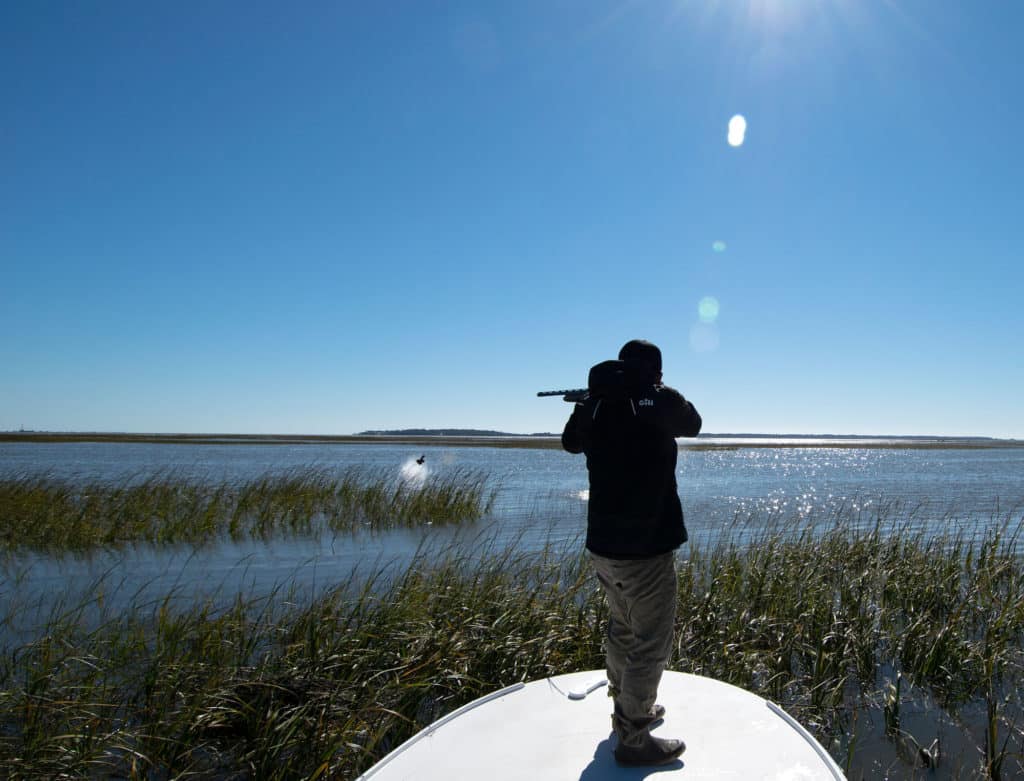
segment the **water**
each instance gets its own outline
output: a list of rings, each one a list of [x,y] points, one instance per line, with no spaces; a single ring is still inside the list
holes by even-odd
[[[270,473],[312,467],[342,470],[356,465],[419,478],[462,468],[488,473],[498,494],[491,515],[466,530],[430,528],[326,537],[322,539],[217,544],[200,550],[141,548],[64,557],[17,553],[7,555],[0,573],[0,590],[38,597],[56,593],[90,593],[100,584],[109,593],[134,600],[157,599],[171,591],[188,600],[198,596],[267,593],[282,584],[315,591],[392,564],[401,566],[423,545],[510,546],[533,550],[549,545],[579,546],[585,528],[587,481],[584,459],[558,450],[386,444],[296,444],[0,443],[0,477],[45,474],[66,481],[133,481],[168,472],[198,482],[243,481]],[[756,536],[766,523],[830,524],[837,515],[871,526],[878,516],[929,532],[981,534],[991,525],[1020,520],[1024,501],[1024,447],[942,448],[884,447],[789,447],[781,440],[778,447],[681,448],[678,481],[692,544],[709,547],[724,535],[740,540]]]
[[[129,605],[153,610],[167,598],[187,608],[199,598],[227,602],[236,595],[269,596],[278,605],[390,567],[399,572],[419,548],[463,543],[470,550],[514,545],[529,550],[552,544],[578,551],[585,527],[587,480],[584,459],[555,450],[482,447],[332,444],[272,445],[264,444],[0,443],[0,477],[44,475],[67,481],[141,481],[159,473],[208,482],[245,481],[270,473],[313,467],[342,470],[355,466],[382,470],[414,481],[460,468],[489,474],[498,492],[492,515],[466,529],[429,528],[269,542],[222,543],[199,550],[140,548],[61,557],[15,552],[0,560],[0,641],[11,648],[35,639],[64,608],[85,605],[82,618],[93,624]],[[1024,447],[904,447],[899,443],[819,442],[820,447],[787,447],[792,441],[750,448],[734,441],[718,449],[681,448],[678,479],[692,545],[710,547],[725,536],[743,542],[773,523],[828,526],[838,517],[872,526],[876,518],[929,533],[983,534],[990,527],[1020,522],[1024,513]],[[921,736],[941,735],[947,757],[975,757],[985,719],[976,702],[964,708],[956,723],[939,707],[903,707],[904,727]],[[892,743],[881,731],[885,720],[878,709],[862,722],[852,768],[873,777],[900,765]]]

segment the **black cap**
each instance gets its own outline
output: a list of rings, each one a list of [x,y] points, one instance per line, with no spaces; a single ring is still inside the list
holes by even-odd
[[[646,365],[652,372],[662,372],[662,358],[660,349],[652,343],[646,340],[631,340],[622,347],[618,356],[619,360]]]

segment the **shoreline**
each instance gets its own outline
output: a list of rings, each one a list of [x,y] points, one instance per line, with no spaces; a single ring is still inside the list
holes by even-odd
[[[488,435],[296,435],[161,433],[78,432],[0,432],[0,442],[40,443],[122,443],[216,445],[377,444],[457,447],[484,447],[538,449],[561,449],[559,436],[521,435],[500,436]],[[705,437],[678,439],[680,450],[730,450],[764,448],[914,449],[1008,449],[1024,448],[1024,440],[964,437],[832,436],[738,435],[712,435]]]

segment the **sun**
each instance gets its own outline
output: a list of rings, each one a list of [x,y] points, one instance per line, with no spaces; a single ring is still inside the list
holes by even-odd
[[[845,25],[852,23],[867,10],[858,0],[712,0],[705,7],[705,13],[715,14],[727,14],[747,29],[756,30],[768,36],[816,29],[840,21]],[[881,0],[887,4],[892,0]]]
[[[798,24],[803,15],[807,13],[809,6],[821,5],[815,0],[747,0],[747,17],[748,21],[763,28],[769,28],[786,29]]]

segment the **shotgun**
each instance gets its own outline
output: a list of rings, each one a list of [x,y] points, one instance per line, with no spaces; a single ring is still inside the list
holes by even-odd
[[[589,394],[589,389],[584,388],[580,389],[557,390],[547,391],[542,391],[537,393],[538,397],[562,396],[564,401],[576,403],[585,400]]]

